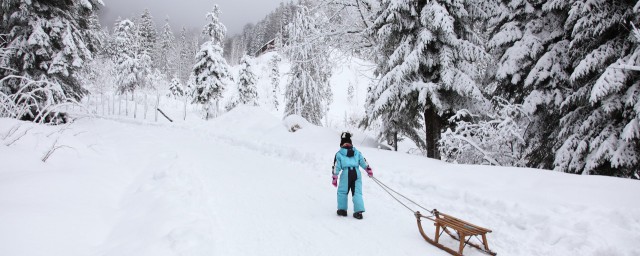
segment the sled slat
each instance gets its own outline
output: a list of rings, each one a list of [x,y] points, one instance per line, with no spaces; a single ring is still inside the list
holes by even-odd
[[[465,224],[475,228],[483,231],[484,232],[489,233],[493,231],[476,225],[475,225],[459,219],[449,215],[443,213],[439,213],[439,215],[450,219],[459,221]]]

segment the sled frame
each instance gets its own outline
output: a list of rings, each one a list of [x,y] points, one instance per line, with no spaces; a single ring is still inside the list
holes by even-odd
[[[442,250],[447,252],[452,255],[459,256],[463,256],[463,250],[468,245],[477,249],[486,254],[494,256],[498,254],[489,249],[486,234],[492,232],[491,230],[474,225],[470,223],[440,212],[434,209],[432,212],[433,216],[424,216],[419,211],[415,212],[418,227],[421,234],[426,241]],[[447,233],[451,237],[459,242],[458,252],[439,243],[440,238],[443,233]],[[424,231],[422,225],[422,218],[433,221],[436,228],[435,235],[435,239],[431,239]],[[470,241],[474,236],[475,238],[481,237],[482,246],[475,244]],[[448,229],[453,229],[455,234],[451,231]]]

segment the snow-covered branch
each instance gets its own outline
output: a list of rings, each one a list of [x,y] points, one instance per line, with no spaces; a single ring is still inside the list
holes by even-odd
[[[16,136],[12,136],[18,131],[20,127],[16,128],[18,129],[13,130],[13,132],[10,131],[5,138],[5,140],[11,138],[9,137],[14,137],[10,140],[5,142],[5,146],[7,146],[7,147],[12,145],[16,142],[18,141],[26,135],[33,127],[26,128],[22,133]]]
[[[461,163],[484,164],[510,166],[521,166],[522,155],[525,142],[523,136],[528,119],[522,106],[517,104],[511,104],[505,100],[500,98],[494,98],[495,109],[494,112],[484,116],[475,115],[466,110],[459,110],[449,121],[455,124],[455,128],[447,130],[442,136],[440,143],[440,148],[443,159],[452,162]]]
[[[56,150],[63,148],[68,148],[73,149],[72,147],[65,145],[58,145],[58,140],[57,138],[49,149],[43,156],[41,159],[42,162],[46,162]]]
[[[636,51],[633,56],[633,57],[629,59],[628,63],[624,64],[615,65],[611,66],[611,68],[620,69],[622,69],[634,71],[640,71],[640,63],[634,63],[634,61],[640,57],[640,49],[636,49]],[[633,27],[632,32],[634,36],[636,39],[636,43],[640,45],[640,29],[639,29],[632,23],[631,22],[632,29]]]
[[[0,117],[19,118],[27,118],[38,123],[63,123],[68,121],[65,116],[55,112],[61,107],[67,104],[78,104],[75,100],[66,98],[59,84],[50,82],[46,80],[41,80],[37,81],[23,76],[10,75],[0,79],[0,85],[5,85],[9,83],[18,83],[20,86],[15,93],[8,94],[0,90]]]
[[[619,65],[611,66],[612,68],[621,69],[629,70],[634,71],[640,71],[640,66],[634,65],[623,64]]]

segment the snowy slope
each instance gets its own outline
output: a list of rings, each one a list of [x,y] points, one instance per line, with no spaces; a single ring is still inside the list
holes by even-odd
[[[420,237],[412,213],[395,202],[368,178],[364,179],[364,194],[367,211],[363,220],[335,216],[335,190],[330,183],[330,166],[339,141],[340,131],[307,125],[291,134],[278,116],[262,108],[241,107],[209,122],[194,120],[177,124],[159,124],[101,119],[81,119],[68,127],[39,126],[0,118],[0,210],[0,255],[443,255],[447,254],[428,244]],[[493,229],[488,238],[491,248],[502,255],[640,255],[640,206],[637,202],[640,186],[637,181],[595,176],[582,176],[528,169],[454,165],[415,156],[363,146],[359,147],[374,168],[375,175],[382,181],[424,205]],[[56,140],[70,148],[60,148],[43,164],[40,159]],[[30,127],[26,135],[9,146],[4,145]],[[18,125],[19,131],[4,139],[9,130]],[[465,255],[483,255],[467,247]],[[353,141],[358,147],[364,139],[356,136]],[[453,240],[445,239],[445,243],[455,247]]]

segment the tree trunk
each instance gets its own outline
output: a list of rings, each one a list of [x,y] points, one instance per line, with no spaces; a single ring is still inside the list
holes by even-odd
[[[440,138],[440,132],[442,127],[442,123],[439,115],[436,110],[433,106],[427,106],[424,113],[425,127],[426,132],[426,136],[427,158],[440,159],[440,155],[438,147],[438,142]]]
[[[396,132],[398,131],[394,132],[394,149],[397,153],[398,149],[398,132]]]

